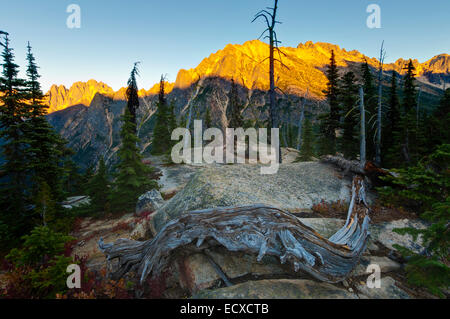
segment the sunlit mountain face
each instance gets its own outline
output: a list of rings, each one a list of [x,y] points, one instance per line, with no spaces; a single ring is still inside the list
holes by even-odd
[[[209,108],[213,126],[221,128],[227,127],[227,116],[228,98],[232,78],[238,85],[238,95],[243,107],[242,116],[252,123],[264,123],[268,116],[268,94],[269,82],[267,57],[269,53],[269,45],[255,39],[241,45],[229,45],[206,58],[195,68],[179,71],[174,83],[165,82],[166,97],[169,105],[173,105],[178,122],[182,126],[186,126],[186,118],[191,110],[193,119],[204,119]],[[63,86],[52,86],[47,97],[50,108],[48,119],[53,126],[69,143],[69,147],[75,150],[75,161],[82,167],[86,167],[103,157],[110,168],[117,159],[117,153],[120,143],[120,118],[126,105],[125,87],[115,91],[105,83],[90,80],[86,82],[77,82],[69,89]],[[332,44],[307,42],[295,48],[283,47],[281,59],[284,65],[276,63],[276,86],[282,90],[277,90],[277,104],[283,111],[281,115],[283,123],[298,124],[302,99],[306,98],[307,111],[315,117],[326,109],[326,103],[323,91],[327,83],[325,72],[333,50],[341,76],[351,69],[359,79],[362,64],[366,59],[376,73],[379,61],[374,58],[370,58],[357,51],[348,51]],[[414,59],[422,107],[431,110],[438,105],[444,82],[450,83],[450,60],[448,54],[441,54],[422,64]],[[138,133],[143,153],[147,152],[151,145],[159,82],[149,89],[139,88],[140,105],[137,111],[138,123]],[[384,65],[383,88],[388,91],[393,70],[404,75],[403,68],[409,60],[399,59],[396,63]]]
[[[302,96],[308,91],[309,97],[320,100],[324,98],[323,91],[326,87],[327,80],[324,72],[333,50],[339,67],[351,70],[358,74],[360,64],[366,60],[372,67],[376,68],[380,62],[375,58],[370,58],[356,50],[348,51],[335,44],[306,42],[295,47],[281,47],[283,54],[277,57],[285,64],[275,63],[276,85],[285,93]],[[201,79],[208,77],[218,77],[229,80],[233,79],[244,88],[251,90],[267,90],[269,86],[268,67],[268,57],[269,47],[266,43],[254,39],[241,45],[234,45],[230,44],[206,58],[195,68],[187,70],[181,69],[174,83],[166,83],[166,93],[170,93],[174,88],[181,89],[187,89]],[[62,85],[53,85],[47,94],[47,101],[50,107],[49,113],[61,110],[74,105],[82,105],[89,106],[97,93],[115,100],[125,100],[125,87],[115,91],[105,83],[94,80],[90,80],[86,82],[76,82],[69,89]],[[444,82],[450,83],[450,54],[440,54],[423,63],[413,59],[416,70],[417,79],[428,87],[443,87]],[[385,73],[394,71],[404,75],[404,67],[409,59],[400,59],[395,62],[384,66]],[[142,89],[138,92],[141,97],[157,94],[159,87],[159,83],[148,90]]]

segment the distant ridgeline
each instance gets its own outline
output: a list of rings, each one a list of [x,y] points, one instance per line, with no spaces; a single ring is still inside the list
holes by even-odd
[[[206,111],[209,107],[213,127],[223,128],[227,126],[226,118],[231,79],[237,83],[239,99],[243,109],[243,116],[249,125],[263,126],[268,114],[268,61],[261,62],[266,58],[269,51],[268,45],[256,39],[240,45],[229,45],[206,58],[194,69],[180,70],[174,83],[165,83],[168,104],[173,105],[180,126],[185,126],[190,107],[192,107],[192,119],[205,119]],[[76,151],[75,160],[83,169],[98,160],[100,156],[104,156],[108,166],[114,163],[119,141],[120,117],[126,105],[124,87],[116,92],[104,83],[93,80],[86,82],[77,82],[69,89],[63,86],[52,86],[46,97],[50,108],[49,121],[61,135],[69,141],[69,146]],[[277,93],[282,122],[291,125],[294,130],[299,121],[301,100],[306,97],[306,111],[315,117],[327,107],[323,91],[328,83],[325,73],[333,49],[341,73],[351,69],[359,81],[361,77],[361,64],[366,60],[373,69],[374,77],[378,63],[378,59],[366,57],[356,50],[348,51],[332,44],[307,42],[295,48],[287,47],[281,48],[286,55],[282,57],[282,61],[288,68],[276,63],[275,71],[278,87],[282,90]],[[416,69],[419,107],[423,111],[429,112],[439,104],[443,87],[450,87],[450,54],[441,54],[424,63],[412,60]],[[159,83],[147,91],[143,89],[139,90],[140,104],[138,111],[138,131],[144,153],[149,150],[156,106]],[[399,59],[394,63],[385,65],[383,74],[384,96],[386,102],[393,70],[403,76],[407,60]],[[402,98],[401,83],[398,87],[399,98]]]

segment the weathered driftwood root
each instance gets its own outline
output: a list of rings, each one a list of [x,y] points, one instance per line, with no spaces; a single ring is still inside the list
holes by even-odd
[[[278,257],[282,263],[290,263],[295,271],[301,270],[322,281],[333,283],[341,281],[346,278],[359,261],[360,256],[365,248],[369,233],[369,220],[362,177],[356,177],[353,182],[352,195],[347,219],[345,225],[329,239],[324,238],[314,230],[301,223],[294,215],[276,208],[260,205],[242,207],[216,208],[189,212],[165,225],[155,238],[149,241],[139,242],[126,239],[119,239],[113,244],[106,244],[100,239],[99,246],[109,260],[118,258],[118,270],[112,274],[112,278],[119,278],[129,271],[134,271],[140,276],[141,284],[149,274],[156,275],[160,274],[180,250],[186,253],[198,252],[216,246],[223,246],[230,251],[239,251],[256,255],[259,262],[265,254]]]

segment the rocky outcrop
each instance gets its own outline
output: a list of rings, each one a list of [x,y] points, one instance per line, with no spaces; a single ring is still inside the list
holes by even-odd
[[[359,265],[352,271],[352,276],[368,276],[367,270],[368,266],[374,264],[379,266],[382,273],[386,273],[399,270],[402,266],[400,264],[392,260],[387,257],[373,256],[365,256],[360,259]]]
[[[249,281],[229,287],[212,290],[204,290],[193,296],[193,298],[224,299],[358,299],[357,295],[346,290],[330,284],[317,282],[311,280],[293,279],[280,279],[276,280],[269,280]]]
[[[233,206],[242,206],[254,204],[265,204],[287,210],[296,211],[306,208],[310,208],[323,200],[333,202],[340,200],[349,201],[351,181],[340,177],[332,167],[318,162],[281,164],[276,175],[260,175],[260,165],[219,165],[205,168],[195,174],[186,186],[179,192],[164,206],[151,216],[150,225],[151,230],[154,235],[170,220],[175,218],[188,211],[207,208]]]
[[[367,298],[372,299],[410,299],[409,294],[399,287],[396,281],[392,278],[387,276],[385,277],[381,276],[381,281],[380,288],[370,288],[363,282],[359,283],[356,288],[360,294]]]
[[[190,292],[190,294],[194,294],[203,289],[213,287],[219,285],[222,279],[218,274],[211,263],[209,257],[217,264],[230,280],[246,276],[251,276],[251,278],[256,278],[260,276],[275,276],[289,273],[289,271],[285,271],[276,258],[269,256],[265,256],[261,262],[257,262],[255,256],[248,255],[240,253],[235,253],[223,251],[211,251],[208,256],[201,254],[195,254],[179,260],[177,265],[178,269],[179,279],[180,286]]]
[[[392,250],[396,249],[392,245],[397,244],[403,246],[419,254],[424,248],[421,244],[421,237],[420,235],[417,242],[413,240],[412,236],[408,234],[404,235],[399,234],[393,231],[393,229],[400,228],[408,228],[410,227],[418,229],[425,229],[428,225],[427,223],[421,220],[417,219],[415,220],[403,219],[389,222],[385,222],[372,227],[371,236],[374,241],[378,241],[390,249]]]
[[[135,210],[136,215],[139,215],[143,213],[149,213],[154,212],[164,205],[165,201],[162,197],[160,192],[154,189],[152,190],[147,192],[139,197],[136,206],[136,212]]]

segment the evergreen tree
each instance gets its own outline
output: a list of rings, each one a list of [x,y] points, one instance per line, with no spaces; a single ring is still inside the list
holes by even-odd
[[[308,117],[305,117],[303,124],[302,144],[301,146],[300,153],[297,159],[296,158],[296,162],[304,162],[313,160],[314,155],[314,151],[313,147],[314,143],[314,134],[311,123]]]
[[[80,170],[76,163],[73,161],[72,157],[75,153],[72,149],[64,147],[62,150],[64,160],[62,165],[63,169],[63,176],[62,181],[63,191],[66,196],[82,195],[85,187],[83,183],[84,180],[82,175],[80,174]]]
[[[347,72],[344,76],[342,82],[342,87],[340,91],[342,104],[343,118],[343,122],[342,126],[343,130],[343,134],[340,142],[342,151],[345,158],[354,159],[359,152],[359,139],[357,138],[358,128],[358,119],[359,115],[357,106],[358,98],[358,87],[355,83],[355,76],[353,72]]]
[[[86,169],[83,174],[79,175],[81,176],[81,184],[86,185],[87,185],[91,182],[94,177],[95,173],[95,169],[93,165],[91,163]]]
[[[63,169],[61,163],[63,155],[62,151],[65,141],[53,129],[45,117],[48,107],[43,101],[44,95],[40,87],[38,69],[33,55],[31,51],[31,47],[28,42],[27,61],[28,59],[27,75],[28,79],[26,88],[27,98],[27,120],[24,124],[24,134],[27,140],[28,146],[26,149],[26,153],[29,171],[34,194],[40,192],[39,185],[47,185],[50,190],[50,195],[53,200],[59,201],[63,200],[64,196],[62,188],[62,184]]]
[[[365,60],[361,67],[362,76],[363,80],[364,96],[366,115],[367,126],[366,142],[367,160],[373,160],[375,155],[376,122],[377,108],[377,97],[376,88],[374,84],[374,79],[370,67],[367,62],[367,60]]]
[[[229,114],[229,123],[228,127],[233,128],[239,128],[243,127],[243,118],[241,112],[241,106],[239,101],[238,90],[237,86],[233,78],[231,81],[231,89],[229,95],[229,102],[227,110],[228,110]]]
[[[320,155],[329,154],[336,154],[336,131],[339,126],[340,115],[338,98],[339,92],[338,83],[339,77],[334,51],[332,51],[329,65],[326,74],[328,79],[327,88],[324,92],[326,95],[330,109],[328,113],[323,114],[320,116],[321,122],[321,130]]]
[[[45,181],[41,181],[37,188],[37,191],[33,200],[35,204],[35,212],[40,215],[41,225],[46,226],[50,223],[53,223],[57,217],[58,210],[55,202],[52,195],[51,189]]]
[[[128,86],[126,91],[127,103],[127,107],[129,111],[131,117],[131,121],[133,122],[135,126],[135,131],[136,129],[136,111],[139,106],[138,88],[137,85],[136,76],[140,74],[139,73],[138,66],[139,62],[135,62],[129,79],[127,83]]]
[[[170,136],[174,130],[178,127],[177,121],[175,113],[175,106],[173,102],[170,105],[168,123],[169,126],[169,130]],[[176,143],[176,141],[172,141],[172,145]]]
[[[163,76],[161,76],[157,108],[156,116],[156,120],[153,132],[152,147],[151,154],[158,155],[165,154],[170,151],[170,147],[172,144],[171,138],[171,134],[169,120],[170,115],[167,104],[165,96],[165,80]]]
[[[147,191],[157,187],[156,181],[149,179],[153,170],[142,163],[142,158],[137,147],[138,139],[135,134],[135,124],[133,123],[132,116],[127,108],[122,118],[123,123],[120,134],[122,144],[118,152],[118,155],[120,160],[116,167],[117,169],[116,178],[114,182],[114,192],[112,196],[112,204],[111,209],[117,212],[124,212],[134,210],[138,197]]]
[[[405,269],[407,278],[409,283],[429,289],[433,293],[444,297],[443,291],[450,285],[450,270],[448,266],[450,243],[449,221],[450,217],[450,198],[449,194],[450,182],[450,144],[442,144],[430,155],[426,156],[415,165],[411,165],[406,168],[394,170],[397,174],[395,176],[391,175],[381,178],[389,182],[390,186],[381,187],[377,189],[384,204],[393,205],[406,208],[419,214],[421,218],[428,221],[428,227],[419,229],[411,227],[397,229],[393,231],[402,234],[409,234],[416,240],[420,239],[421,245],[425,247],[424,251],[418,254],[405,247],[395,244],[394,248],[398,250],[407,261]]]
[[[403,160],[401,153],[401,115],[400,104],[397,92],[397,74],[394,70],[393,72],[390,91],[388,108],[386,114],[385,125],[383,131],[383,162],[386,167],[393,167],[397,166],[399,162]]]
[[[402,152],[406,163],[414,163],[419,155],[418,152],[417,137],[416,117],[417,95],[415,83],[415,68],[411,59],[406,68],[406,74],[404,78],[403,91],[403,112],[401,121],[402,131]]]
[[[90,209],[93,213],[95,215],[103,214],[109,211],[110,206],[109,203],[109,196],[110,198],[109,189],[110,185],[109,184],[107,171],[105,163],[103,157],[100,158],[99,167],[97,173],[93,176],[88,185],[88,190],[90,198]]]
[[[0,235],[2,244],[11,244],[30,229],[31,225],[29,216],[30,212],[25,209],[30,199],[30,195],[27,191],[27,183],[26,174],[28,167],[26,161],[25,151],[26,147],[26,139],[24,135],[24,123],[23,119],[26,114],[27,109],[24,102],[27,98],[25,91],[26,81],[22,79],[18,78],[19,66],[14,63],[14,56],[13,51],[9,46],[9,40],[7,34],[3,43],[0,43],[3,48],[2,55],[3,60],[2,67],[2,73],[0,79],[0,107],[2,111],[0,114],[0,138],[3,142],[2,149],[3,163],[0,168]]]
[[[449,131],[450,123],[450,89],[447,89],[444,93],[439,105],[428,121],[428,128],[427,132],[430,132],[427,134],[428,142],[428,148],[430,152],[434,150],[437,145],[446,144],[450,144],[450,129]]]

